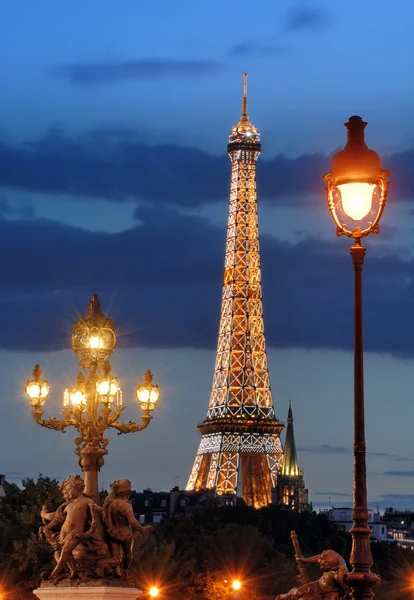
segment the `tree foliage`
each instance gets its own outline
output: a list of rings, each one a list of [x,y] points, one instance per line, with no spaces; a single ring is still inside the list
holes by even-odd
[[[131,571],[131,575],[137,586],[145,591],[154,585],[162,589],[161,599],[256,600],[261,597],[272,597],[293,587],[296,583],[297,570],[290,535],[292,529],[297,532],[302,551],[305,556],[317,554],[326,549],[331,548],[341,553],[349,561],[351,537],[338,531],[336,526],[323,515],[312,513],[295,513],[271,506],[257,511],[245,506],[227,507],[211,506],[197,512],[191,517],[178,517],[156,525],[152,534],[136,540]],[[39,515],[43,503],[52,512],[63,500],[57,481],[40,475],[37,480],[25,479],[22,488],[6,484],[6,495],[0,499],[0,568],[4,590],[14,590],[5,598],[35,598],[30,593],[38,584],[41,571],[51,569],[52,553],[48,544],[36,536],[42,521]],[[414,580],[414,553],[386,543],[372,544],[375,571],[381,575],[383,582],[376,592],[377,600],[409,597],[408,589]],[[240,579],[243,583],[241,591],[236,594],[231,586],[233,579]],[[318,578],[320,574],[316,565],[309,572],[310,578]]]
[[[44,503],[49,510],[53,510],[64,501],[57,480],[40,475],[36,481],[29,478],[22,481],[22,489],[13,484],[5,484],[5,496],[0,499],[0,571],[3,575],[3,584],[6,589],[19,590],[19,598],[31,597],[30,591],[38,585],[41,570],[50,566],[52,555],[50,547],[45,541],[38,538],[38,530],[42,523],[40,516],[41,507]]]

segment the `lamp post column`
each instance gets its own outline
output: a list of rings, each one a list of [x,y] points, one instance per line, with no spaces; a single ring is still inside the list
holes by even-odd
[[[98,473],[104,462],[104,456],[108,453],[107,449],[97,447],[86,447],[80,448],[78,452],[79,456],[79,463],[84,474],[85,489],[85,493],[93,499],[96,504],[100,505],[98,483]]]
[[[352,548],[350,560],[353,570],[348,576],[347,581],[352,587],[352,598],[356,600],[369,599],[373,598],[372,588],[379,583],[379,578],[369,570],[373,563],[370,545],[371,530],[368,525],[367,491],[366,472],[365,414],[364,403],[363,336],[362,297],[362,272],[366,248],[360,244],[360,240],[356,240],[354,245],[350,248],[350,252],[354,269],[354,497],[352,537]]]

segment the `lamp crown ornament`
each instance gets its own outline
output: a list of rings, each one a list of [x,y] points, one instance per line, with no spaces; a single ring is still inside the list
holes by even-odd
[[[43,374],[42,369],[41,369],[39,364],[36,364],[32,372],[33,376],[33,379],[36,381],[40,381],[42,377]]]
[[[378,153],[368,147],[365,141],[365,129],[367,122],[363,121],[361,117],[357,116],[352,116],[344,126],[347,130],[347,142],[343,150],[336,153],[332,159],[332,173],[339,179],[354,178],[362,178],[365,180],[372,178],[372,182],[381,176],[381,159]]]
[[[101,315],[101,306],[100,301],[96,293],[92,294],[91,299],[89,300],[87,312],[90,314],[99,315]]]
[[[152,384],[153,379],[153,375],[151,371],[152,370],[147,369],[144,374],[143,380],[144,378],[144,384],[147,385]]]

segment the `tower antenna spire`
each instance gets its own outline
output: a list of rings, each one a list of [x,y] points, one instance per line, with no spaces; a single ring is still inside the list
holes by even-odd
[[[247,110],[248,106],[247,93],[247,80],[248,74],[243,72],[242,76],[244,80],[243,87],[242,111],[242,118],[246,118],[247,120]]]

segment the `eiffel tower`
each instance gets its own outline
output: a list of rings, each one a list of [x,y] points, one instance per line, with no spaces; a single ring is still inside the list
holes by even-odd
[[[234,497],[241,494],[247,504],[258,508],[271,503],[271,490],[275,487],[283,459],[283,452],[279,436],[283,426],[276,418],[273,406],[267,362],[263,318],[256,187],[256,162],[261,150],[260,135],[256,127],[250,123],[247,113],[247,76],[245,72],[241,119],[229,135],[228,152],[232,166],[230,198],[221,315],[215,370],[207,418],[198,427],[202,437],[186,490],[215,490],[218,495]]]

